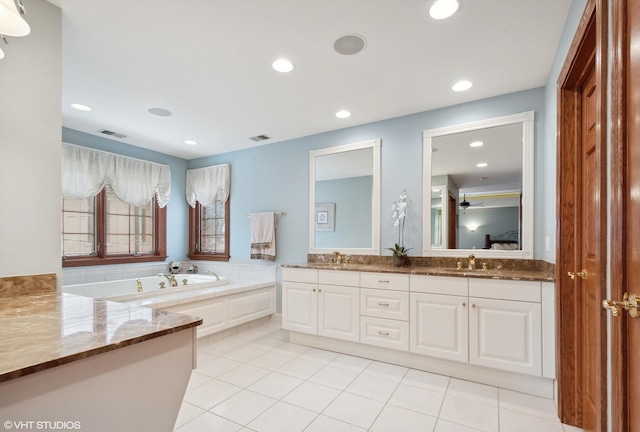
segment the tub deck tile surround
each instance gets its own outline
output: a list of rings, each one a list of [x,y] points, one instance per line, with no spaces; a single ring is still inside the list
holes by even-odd
[[[282,267],[352,271],[391,273],[399,273],[421,275],[482,278],[551,282],[555,281],[555,265],[538,260],[502,259],[476,259],[477,270],[473,271],[466,270],[467,258],[421,257],[409,257],[409,265],[405,267],[396,267],[392,265],[392,256],[378,256],[356,255],[350,256],[348,264],[336,264],[332,262],[333,255],[309,254],[307,263],[295,264],[286,264]],[[456,270],[456,264],[460,260],[463,265],[463,270]],[[489,264],[489,270],[485,271],[480,270],[485,262]]]
[[[83,359],[200,325],[201,318],[75,295],[55,292],[0,298],[0,383],[40,371]]]

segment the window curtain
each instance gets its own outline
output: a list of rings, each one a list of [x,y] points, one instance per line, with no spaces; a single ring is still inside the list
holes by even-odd
[[[171,175],[169,166],[150,162],[64,143],[62,149],[62,193],[66,198],[75,199],[87,199],[97,195],[108,183],[119,200],[134,206],[145,205],[156,196],[160,208],[165,207],[169,201],[171,193]]]
[[[187,201],[192,208],[195,208],[196,201],[205,206],[209,206],[216,202],[226,203],[229,195],[230,179],[230,164],[218,165],[197,169],[187,170],[186,177],[186,197]]]

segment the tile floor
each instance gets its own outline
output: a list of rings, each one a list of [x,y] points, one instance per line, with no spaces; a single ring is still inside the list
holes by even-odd
[[[193,373],[175,427],[177,432],[251,432],[356,432],[361,431],[384,432],[581,432],[578,428],[561,424],[558,419],[553,401],[498,388],[370,360],[288,343],[288,332],[273,324],[266,324],[198,350],[198,367]]]

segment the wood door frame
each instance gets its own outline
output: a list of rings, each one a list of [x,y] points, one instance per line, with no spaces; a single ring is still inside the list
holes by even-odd
[[[607,67],[607,0],[589,0],[586,6],[557,82],[558,107],[557,154],[557,238],[556,286],[558,383],[558,413],[562,422],[578,426],[582,425],[581,335],[581,310],[580,297],[567,273],[579,271],[577,261],[579,254],[575,247],[577,242],[576,223],[576,210],[573,204],[580,189],[580,180],[575,177],[578,162],[577,144],[581,139],[581,104],[579,88],[585,77],[585,69],[594,61],[597,87],[596,105],[598,124],[596,132],[596,156],[600,169],[599,180],[595,180],[599,198],[596,217],[598,255],[596,263],[600,278],[598,285],[604,300],[606,293],[606,183]],[[600,336],[597,341],[598,363],[601,370],[602,392],[598,396],[597,426],[601,432],[606,430],[607,408],[606,385],[606,317],[603,311],[599,326]]]
[[[629,192],[629,186],[627,178],[627,149],[628,143],[627,132],[629,120],[627,116],[627,101],[629,62],[629,31],[627,23],[628,0],[612,0],[612,59],[611,136],[611,244],[615,244],[610,253],[610,299],[622,299],[628,283],[628,278],[626,265],[628,241],[627,236],[627,199]],[[627,377],[627,336],[624,319],[611,319],[611,359],[612,377]],[[617,408],[611,412],[612,431],[629,431],[628,380],[612,379],[612,406]]]

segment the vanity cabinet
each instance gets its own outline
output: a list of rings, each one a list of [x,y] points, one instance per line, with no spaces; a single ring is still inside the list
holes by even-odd
[[[411,352],[488,367],[534,375],[542,375],[542,357],[541,282],[482,279],[448,278],[443,277],[411,275],[411,335],[410,348]]]
[[[301,269],[294,269],[284,268],[283,273],[283,305],[282,309],[283,319],[283,328],[304,333],[315,334],[336,339],[358,342],[360,337],[359,328],[359,273],[325,270]]]
[[[540,282],[517,281],[482,279],[470,279],[469,284],[469,298],[470,310],[469,327],[470,363],[510,371],[536,375],[541,375],[543,354],[542,339],[542,295]]]
[[[360,323],[361,343],[404,351],[408,351],[409,343],[409,276],[405,274],[375,273],[361,272],[360,291]]]

